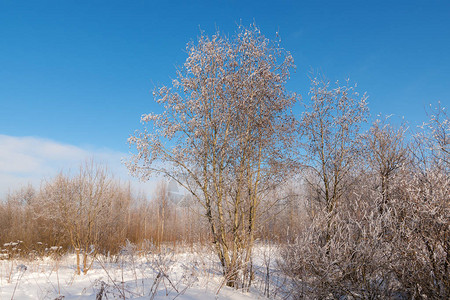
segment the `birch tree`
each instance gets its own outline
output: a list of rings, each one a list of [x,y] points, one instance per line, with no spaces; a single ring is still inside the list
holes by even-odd
[[[292,56],[275,42],[271,42],[262,35],[257,27],[240,28],[231,39],[218,32],[211,37],[201,34],[196,43],[189,43],[187,49],[188,57],[170,86],[163,86],[155,91],[156,101],[165,108],[161,114],[150,113],[142,116],[143,130],[135,132],[129,139],[129,143],[135,146],[137,151],[127,165],[133,174],[144,179],[154,175],[163,175],[176,181],[190,193],[203,207],[205,216],[208,222],[214,247],[223,268],[227,286],[245,287],[251,284],[251,256],[259,205],[267,188],[283,180],[288,174],[287,165],[291,165],[290,153],[294,124],[290,109],[296,100],[295,96],[288,93],[285,88],[293,63]]]

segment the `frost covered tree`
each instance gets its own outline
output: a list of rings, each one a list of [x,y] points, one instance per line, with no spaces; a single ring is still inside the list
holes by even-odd
[[[295,121],[289,110],[297,98],[288,93],[285,88],[293,63],[292,56],[275,42],[271,42],[262,35],[257,26],[247,28],[240,27],[234,37],[228,38],[218,32],[210,38],[203,33],[196,42],[187,45],[188,58],[170,87],[164,86],[155,91],[156,101],[165,108],[161,114],[149,113],[140,118],[146,129],[129,137],[129,143],[136,146],[137,152],[127,164],[133,175],[146,179],[154,175],[163,175],[176,181],[190,193],[204,208],[204,214],[208,222],[214,248],[222,265],[227,286],[248,287],[252,279],[251,257],[259,206],[268,189],[288,176],[291,161],[290,152]]]
[[[317,183],[309,182],[315,186],[318,199],[324,203],[329,214],[333,211],[349,182],[346,182],[356,162],[356,158],[361,150],[361,136],[360,129],[361,125],[366,119],[368,112],[366,95],[360,95],[355,90],[355,86],[343,85],[336,83],[336,87],[331,88],[329,81],[313,78],[311,82],[310,95],[310,101],[304,103],[305,110],[302,116],[301,128],[305,141],[305,147],[310,168],[318,179]]]
[[[449,199],[450,191],[450,123],[446,108],[439,103],[436,107],[431,106],[427,112],[430,121],[423,124],[420,130],[414,137],[415,142],[412,148],[413,154],[413,162],[408,181],[404,179],[397,184],[404,190],[404,201],[398,201],[396,209],[403,232],[398,238],[399,259],[394,267],[399,279],[412,296],[431,299],[448,299],[450,295],[450,203]]]
[[[375,176],[376,188],[381,194],[381,202],[378,206],[381,214],[389,204],[389,200],[391,191],[391,183],[395,174],[408,162],[409,157],[408,146],[404,140],[407,129],[406,124],[402,124],[397,128],[388,123],[388,119],[377,119],[373,124],[365,138],[367,158],[369,166]]]
[[[334,88],[330,86],[330,82],[324,79],[311,78],[310,101],[304,101],[304,111],[302,115],[300,128],[302,132],[306,159],[311,176],[305,178],[314,194],[314,198],[324,207],[329,217],[327,233],[327,240],[330,233],[333,214],[336,208],[356,177],[355,167],[361,154],[362,136],[360,128],[362,123],[366,121],[368,111],[366,94],[361,95],[355,90],[356,86],[350,86],[349,81],[344,85],[337,82]]]

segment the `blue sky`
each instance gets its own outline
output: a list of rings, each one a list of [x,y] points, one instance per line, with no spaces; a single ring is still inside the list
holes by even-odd
[[[51,164],[45,175],[50,176],[55,169],[67,167],[67,161],[63,159],[57,164],[49,153],[38,156],[27,147],[27,143],[59,146],[62,152],[75,148],[79,150],[76,159],[84,154],[95,153],[106,161],[123,156],[129,151],[125,140],[134,130],[140,128],[139,119],[141,114],[157,110],[150,93],[157,84],[168,84],[175,75],[175,67],[182,65],[186,57],[185,44],[198,36],[200,28],[210,35],[218,28],[223,32],[233,34],[238,23],[245,25],[255,22],[269,39],[278,31],[283,41],[283,46],[293,54],[297,69],[287,87],[307,98],[308,74],[311,69],[322,71],[331,80],[343,80],[348,77],[359,85],[359,91],[368,93],[372,116],[380,113],[404,116],[413,123],[425,120],[424,107],[439,100],[447,107],[450,100],[450,1],[345,1],[110,1],[14,1],[2,0],[0,4],[0,155],[0,179],[11,184],[16,181],[36,180],[45,173],[36,172]],[[13,169],[17,162],[11,155],[19,152],[25,156],[39,162],[33,170]]]

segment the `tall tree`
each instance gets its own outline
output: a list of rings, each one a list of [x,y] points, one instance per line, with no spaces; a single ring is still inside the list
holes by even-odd
[[[368,161],[370,167],[375,176],[377,190],[379,190],[381,194],[381,202],[379,205],[379,211],[381,214],[389,203],[391,183],[393,177],[402,166],[407,163],[408,157],[408,148],[404,140],[405,133],[407,129],[406,125],[402,124],[397,128],[390,124],[388,122],[387,118],[381,120],[379,119],[374,122],[365,138]]]
[[[155,94],[157,102],[164,106],[164,112],[160,114],[151,113],[143,116],[141,122],[152,126],[150,130],[146,128],[130,137],[128,141],[136,146],[137,152],[127,165],[133,174],[145,179],[153,175],[164,175],[176,181],[188,191],[202,204],[210,229],[215,249],[222,265],[227,285],[232,286],[249,286],[251,281],[251,251],[254,241],[254,234],[259,205],[266,189],[284,179],[288,174],[286,166],[291,164],[290,152],[295,121],[289,110],[297,98],[287,93],[285,88],[293,63],[292,56],[275,42],[271,42],[262,35],[257,27],[241,28],[231,40],[218,32],[210,38],[203,33],[196,42],[187,45],[188,58],[170,87],[162,86]]]
[[[366,121],[368,113],[366,94],[361,95],[355,90],[355,86],[350,86],[348,80],[346,85],[342,85],[337,82],[334,88],[330,87],[330,82],[324,79],[311,78],[310,101],[304,102],[305,110],[302,116],[301,128],[304,139],[308,167],[312,174],[311,178],[305,177],[320,203],[324,205],[330,218],[327,227],[327,241],[330,233],[331,217],[346,191],[351,186],[352,180],[355,176],[354,171],[361,152],[361,124]]]

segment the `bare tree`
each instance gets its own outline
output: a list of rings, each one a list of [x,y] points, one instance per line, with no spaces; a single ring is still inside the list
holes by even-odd
[[[163,181],[159,181],[156,188],[154,202],[155,200],[157,211],[157,242],[159,247],[164,239],[166,221],[168,217],[169,213],[169,195],[168,186],[167,182]]]
[[[315,193],[315,198],[324,205],[329,216],[328,232],[331,228],[331,217],[346,190],[350,188],[354,179],[358,159],[361,155],[361,144],[362,136],[360,130],[361,124],[366,121],[368,113],[366,94],[360,95],[355,90],[355,86],[350,86],[348,80],[346,85],[340,85],[338,81],[335,88],[330,88],[330,83],[324,79],[312,78],[310,90],[311,101],[303,103],[305,107],[300,128],[305,139],[306,159],[311,175],[304,178]]]
[[[105,217],[107,209],[110,207],[112,197],[111,193],[111,180],[108,176],[107,170],[103,167],[97,166],[92,162],[87,162],[80,169],[79,173],[74,177],[60,173],[54,180],[45,184],[42,192],[40,205],[44,208],[44,217],[52,219],[65,229],[76,252],[77,258],[77,274],[80,274],[81,266],[80,258],[82,257],[82,266],[84,274],[88,273],[91,263],[88,262],[88,256],[95,256],[100,239],[100,230],[102,225],[105,225]]]
[[[365,138],[367,149],[367,153],[369,165],[376,178],[376,189],[380,191],[382,201],[379,205],[380,214],[385,209],[389,202],[390,195],[389,195],[392,178],[395,174],[407,161],[409,157],[408,145],[405,144],[404,137],[408,127],[403,123],[397,128],[387,122],[388,118],[380,120],[376,120],[373,124]]]
[[[415,145],[412,149],[414,156],[412,168],[405,170],[410,176],[406,180],[402,179],[397,185],[403,192],[403,198],[396,202],[396,209],[398,213],[399,233],[397,237],[398,258],[394,267],[400,281],[411,296],[419,298],[445,299],[450,297],[450,178],[449,140],[450,124],[445,108],[440,105],[430,109],[427,113],[430,120],[422,125],[420,132],[415,135]]]
[[[433,165],[442,169],[446,172],[450,172],[449,167],[450,169],[450,123],[446,108],[442,106],[440,101],[436,107],[430,106],[426,113],[429,118],[428,122],[422,124],[421,131],[416,134],[415,139],[415,156],[417,165],[422,169],[429,169],[429,166]]]
[[[289,111],[296,98],[285,91],[285,83],[289,77],[289,71],[293,64],[292,56],[278,45],[267,40],[255,26],[248,29],[240,27],[235,37],[229,39],[217,33],[210,38],[203,34],[199,37],[197,44],[191,43],[187,46],[188,57],[182,69],[177,72],[177,79],[173,80],[172,87],[162,87],[155,93],[158,103],[164,105],[164,112],[160,114],[151,113],[142,117],[142,122],[154,126],[150,131],[146,129],[129,138],[129,142],[136,145],[137,153],[127,165],[133,174],[145,179],[153,175],[161,174],[173,179],[189,192],[203,205],[216,252],[223,267],[227,285],[237,287],[251,284],[251,250],[253,245],[257,210],[265,189],[282,180],[288,173],[284,167],[291,162],[287,145],[292,142],[294,120]]]
[[[3,245],[3,243],[20,240],[25,242],[22,246],[30,247],[32,242],[36,242],[36,227],[32,217],[32,211],[30,208],[36,197],[37,192],[30,184],[17,190],[11,192],[6,195],[6,200],[3,207],[4,211],[0,216],[0,245]],[[0,205],[2,204],[0,200]]]

